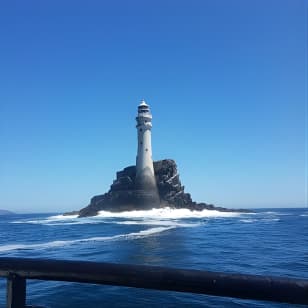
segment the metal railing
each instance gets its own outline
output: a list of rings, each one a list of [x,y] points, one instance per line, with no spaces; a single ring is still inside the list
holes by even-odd
[[[185,292],[236,298],[281,302],[308,305],[308,279],[300,279],[238,274],[202,271],[198,270],[179,269],[151,266],[104,263],[80,261],[16,258],[0,258],[0,277],[7,277],[7,308],[26,308],[26,280],[31,279],[101,284],[149,289]]]

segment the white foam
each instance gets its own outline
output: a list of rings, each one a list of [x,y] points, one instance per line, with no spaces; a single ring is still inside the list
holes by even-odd
[[[75,225],[92,224],[97,224],[104,223],[104,221],[94,220],[88,219],[84,220],[80,218],[79,217],[76,221],[66,222],[49,222],[47,223],[41,222],[41,224],[45,224],[49,226],[56,226],[71,225]]]
[[[259,222],[269,222],[280,221],[280,219],[278,218],[265,218],[263,219],[240,219],[240,222],[248,223]]]
[[[100,211],[97,216],[92,217],[78,218],[78,215],[56,215],[41,219],[31,220],[21,220],[10,222],[17,224],[38,224],[50,226],[71,225],[93,224],[108,223],[124,224],[131,225],[135,224],[142,225],[152,225],[169,226],[186,227],[197,226],[200,224],[195,224],[184,222],[180,222],[177,220],[186,219],[222,218],[237,217],[244,213],[234,212],[222,212],[215,210],[192,211],[188,209],[172,209],[168,207],[166,208],[147,210],[134,211],[118,212]],[[118,218],[123,218],[128,219],[124,222],[113,221]]]
[[[257,221],[257,219],[242,219],[239,221],[246,223],[252,223]]]
[[[61,214],[61,215],[50,216],[49,219],[54,220],[64,220],[77,218],[78,217],[77,213],[76,215],[65,215]]]
[[[164,231],[176,228],[172,226],[167,227],[157,227],[149,229],[131,233],[112,236],[102,237],[94,237],[82,239],[73,240],[53,241],[45,243],[31,244],[11,244],[0,246],[0,253],[15,250],[22,250],[43,249],[54,248],[66,246],[79,243],[89,242],[106,241],[110,241],[128,239],[136,239],[145,237],[160,233]]]
[[[116,222],[116,224],[125,225],[153,225],[164,226],[183,227],[196,227],[201,225],[201,223],[184,223],[174,220],[155,220],[149,219],[147,220],[132,220],[122,221]]]
[[[162,219],[172,219],[195,218],[206,218],[229,217],[235,217],[240,215],[242,213],[236,212],[221,212],[216,210],[212,210],[192,211],[188,209],[172,209],[168,207],[158,209],[154,208],[151,210],[147,210],[119,212],[99,211],[97,217],[101,217],[108,218],[106,217],[119,218],[141,218]]]
[[[90,217],[86,218],[77,218],[64,221],[48,219],[49,218],[37,220],[23,220],[13,221],[9,223],[16,224],[36,224],[50,226],[57,226],[74,225],[93,224],[110,223],[114,223],[114,221],[112,220],[105,219],[98,217]]]
[[[50,242],[37,244],[11,244],[0,246],[0,252],[5,252],[15,250],[21,250],[40,249],[56,247],[61,247],[65,245],[71,244],[75,241],[54,241]]]
[[[43,219],[31,220],[23,220],[13,221],[10,223],[19,224],[33,224],[54,225],[68,225],[81,224],[85,224],[89,223],[91,224],[100,223],[100,221],[96,220],[95,221],[92,217],[90,218],[78,218],[78,215],[70,215],[68,216],[58,215],[56,216],[51,216]]]
[[[262,221],[270,222],[271,221],[280,221],[280,219],[278,218],[264,218],[266,219],[262,219]]]

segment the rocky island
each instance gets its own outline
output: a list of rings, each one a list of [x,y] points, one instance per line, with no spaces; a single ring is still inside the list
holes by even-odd
[[[93,216],[97,215],[100,210],[116,212],[166,207],[175,208],[186,208],[192,210],[196,210],[200,211],[206,209],[210,210],[227,211],[231,212],[235,210],[218,207],[210,204],[193,202],[190,194],[184,192],[184,186],[182,186],[175,161],[170,159],[166,159],[153,162],[157,187],[158,199],[154,192],[144,190],[136,188],[136,166],[129,166],[118,172],[116,178],[107,193],[93,197],[89,205],[77,212],[72,212],[67,214],[77,214],[81,217]]]
[[[127,167],[117,173],[116,178],[107,193],[95,196],[91,199],[90,204],[78,211],[67,213],[65,215],[77,214],[80,217],[87,217],[97,215],[99,211],[107,211],[116,212],[138,210],[148,210],[154,208],[162,208],[167,207],[179,209],[183,208],[187,209],[200,211],[205,209],[212,210],[234,212],[246,212],[246,210],[236,210],[217,207],[211,204],[193,202],[190,194],[184,192],[184,186],[182,186],[175,161],[171,159],[166,159],[153,162],[152,157],[151,137],[152,121],[152,115],[149,107],[143,99],[138,107],[138,113],[136,118],[137,124],[138,144],[136,165]]]

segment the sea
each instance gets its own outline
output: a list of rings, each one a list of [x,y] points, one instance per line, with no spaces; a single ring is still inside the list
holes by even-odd
[[[96,217],[80,218],[73,216],[64,216],[58,213],[48,214],[29,214],[0,216],[0,257],[22,257],[96,261],[146,265],[225,272],[304,278],[308,278],[308,208],[257,209],[252,213],[241,213],[210,211],[192,212],[186,209],[175,209],[165,208],[146,211],[137,211],[117,213],[101,212]],[[72,307],[76,308],[105,307],[304,307],[293,305],[184,293],[76,283],[27,280],[27,304],[45,307]],[[0,307],[5,307],[5,297],[6,279],[0,278]]]

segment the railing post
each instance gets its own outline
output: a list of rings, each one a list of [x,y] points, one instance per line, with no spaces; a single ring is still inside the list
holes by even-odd
[[[26,306],[26,279],[19,276],[15,274],[9,274],[8,278],[7,279],[7,308],[25,308]]]

